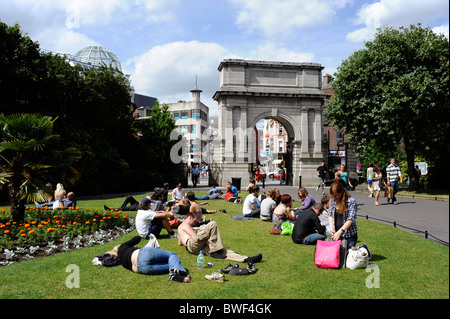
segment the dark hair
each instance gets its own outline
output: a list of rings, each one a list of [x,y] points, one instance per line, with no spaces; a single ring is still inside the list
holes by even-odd
[[[191,191],[187,193],[186,198],[190,201],[195,201],[196,199],[194,192]]]
[[[288,194],[284,194],[282,195],[281,196],[281,203],[285,204],[285,205],[289,204],[292,200],[292,197]]]
[[[317,209],[321,212],[324,210],[324,207],[322,203],[317,203],[313,205],[312,208]]]
[[[252,193],[256,191],[259,191],[260,190],[259,186],[256,185],[250,188],[250,193]]]

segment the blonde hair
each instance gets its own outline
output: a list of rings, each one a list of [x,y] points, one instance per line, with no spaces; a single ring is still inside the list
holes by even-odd
[[[276,195],[276,191],[273,189],[268,189],[267,192],[267,196],[273,199],[274,199],[274,198]]]
[[[58,183],[56,187],[56,189],[54,193],[55,200],[61,200],[68,195],[64,188],[63,184],[59,183]]]

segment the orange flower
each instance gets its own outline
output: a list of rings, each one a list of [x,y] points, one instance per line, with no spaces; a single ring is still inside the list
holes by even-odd
[[[22,234],[21,237],[27,237],[27,235],[26,234]]]
[[[77,223],[78,222],[73,222],[73,225],[76,225]]]
[[[33,230],[31,230],[27,233],[32,234],[36,232]]]
[[[86,221],[86,224],[90,224],[90,221]]]
[[[9,234],[10,232],[10,230],[6,230],[5,229],[4,234]]]

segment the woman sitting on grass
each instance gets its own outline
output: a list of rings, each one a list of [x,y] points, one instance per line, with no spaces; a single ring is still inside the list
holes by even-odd
[[[295,220],[295,214],[293,209],[292,208],[292,198],[291,196],[287,194],[283,194],[281,197],[281,201],[279,205],[274,209],[273,214],[272,220],[274,228],[277,229],[281,229],[281,225],[286,221],[290,221],[294,222]]]
[[[118,258],[123,267],[136,273],[147,275],[152,275],[169,274],[169,280],[186,283],[190,281],[190,277],[181,263],[176,253],[171,252],[152,247],[144,246],[143,248],[133,247],[141,241],[141,236],[135,236],[130,240],[120,245],[115,246],[112,251],[106,252],[114,258]]]

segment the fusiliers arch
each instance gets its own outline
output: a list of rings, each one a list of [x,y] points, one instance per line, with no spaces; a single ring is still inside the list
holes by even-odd
[[[213,139],[213,160],[211,164],[212,176],[217,184],[223,185],[234,177],[242,177],[242,185],[247,185],[249,178],[249,163],[254,163],[252,132],[254,126],[260,119],[273,118],[282,124],[288,132],[289,139],[287,143],[287,148],[292,160],[291,169],[289,170],[291,183],[295,186],[299,186],[299,176],[302,176],[302,185],[312,186],[318,182],[316,169],[324,158],[322,148],[323,124],[323,106],[325,95],[322,91],[322,65],[315,63],[300,63],[244,60],[240,59],[224,59],[217,68],[220,72],[220,90],[215,93],[214,98],[218,103],[218,133]]]

